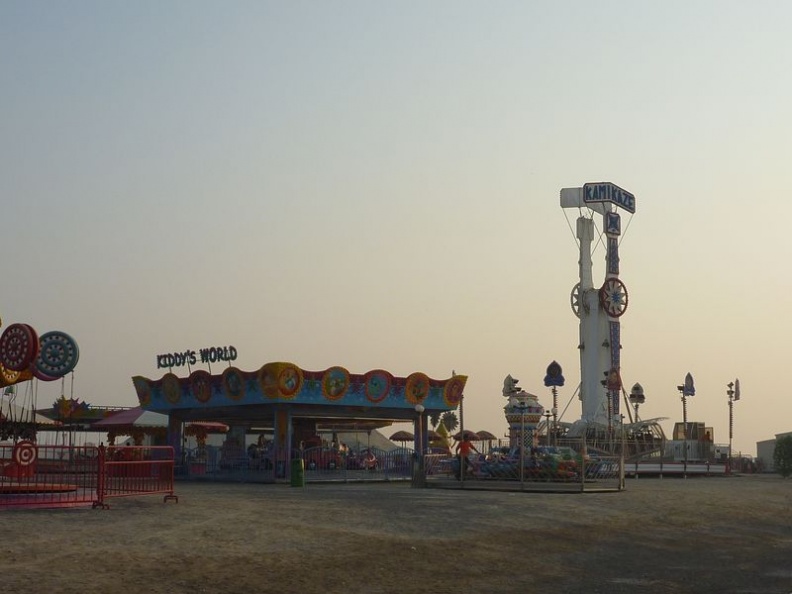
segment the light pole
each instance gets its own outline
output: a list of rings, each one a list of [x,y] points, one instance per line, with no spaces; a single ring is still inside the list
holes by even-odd
[[[635,422],[638,423],[638,413],[639,405],[645,403],[645,395],[642,387],[638,382],[632,388],[629,397],[629,402],[633,405],[635,413]],[[633,442],[635,443],[635,453],[638,454],[638,442],[635,431],[632,435]],[[638,455],[636,455],[635,468],[635,478],[638,478],[638,468],[639,464],[638,459]]]
[[[524,485],[524,476],[525,454],[525,447],[526,443],[525,436],[525,420],[526,402],[520,402],[521,419],[520,442],[520,471],[519,476],[521,487]]]
[[[550,444],[550,419],[552,415],[551,411],[547,411],[543,414],[546,420],[546,445],[549,446]]]
[[[684,457],[683,478],[686,478],[688,458],[688,443],[687,420],[686,398],[690,396],[691,397],[695,395],[695,389],[692,375],[688,372],[686,375],[684,384],[676,387],[680,393],[683,405],[683,421],[684,443]]]
[[[644,391],[642,387],[638,382],[632,388],[629,396],[629,400],[633,405],[635,413],[635,422],[638,422],[638,413],[639,405],[645,403],[645,398]]]
[[[423,415],[425,408],[422,404],[417,404],[414,408],[418,416],[417,420],[418,426],[417,437],[418,435],[418,467],[417,486],[423,486],[425,476],[424,473],[424,454],[425,448],[424,444],[423,423]]]
[[[734,381],[727,384],[728,389],[727,391],[729,411],[729,440],[728,463],[728,472],[731,473],[732,465],[732,450],[733,428],[733,408],[734,402],[740,399],[740,387],[739,378]]]
[[[555,443],[557,438],[558,418],[557,388],[563,386],[565,382],[561,366],[554,359],[548,366],[546,370],[546,375],[544,379],[544,385],[551,388],[553,402],[551,411],[553,418],[553,442]]]

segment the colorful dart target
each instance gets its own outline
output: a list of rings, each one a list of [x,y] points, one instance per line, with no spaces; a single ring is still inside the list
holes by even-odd
[[[14,371],[21,371],[27,369],[34,361],[39,351],[39,339],[34,329],[30,325],[16,323],[7,327],[0,338],[0,362],[8,369]]]
[[[37,459],[37,447],[32,441],[26,440],[21,440],[14,447],[12,455],[12,459],[18,466],[23,467],[29,466],[35,463]]]
[[[70,373],[75,367],[79,358],[79,351],[76,341],[66,333],[59,331],[51,331],[42,335],[39,340],[40,350],[34,364],[34,374],[38,371],[40,375],[35,376],[46,381],[46,377],[56,379]]]

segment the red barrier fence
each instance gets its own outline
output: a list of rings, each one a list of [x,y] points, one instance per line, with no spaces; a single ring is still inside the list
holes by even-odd
[[[14,445],[0,445],[0,510],[9,508],[64,507],[91,505],[95,507],[108,508],[107,500],[114,497],[165,494],[164,501],[179,499],[174,493],[174,452],[172,447],[40,446],[31,441],[23,440]]]

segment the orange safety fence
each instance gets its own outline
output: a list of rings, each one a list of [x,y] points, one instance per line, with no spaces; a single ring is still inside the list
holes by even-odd
[[[178,500],[174,493],[174,452],[172,447],[130,447],[107,448],[103,446],[69,446],[39,445],[26,439],[13,444],[0,444],[0,510],[9,508],[66,507],[90,505],[107,509],[106,500],[113,497],[164,494],[164,500]]]

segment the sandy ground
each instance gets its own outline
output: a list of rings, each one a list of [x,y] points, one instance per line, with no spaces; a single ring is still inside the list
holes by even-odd
[[[4,538],[0,544],[0,593],[253,593],[257,592],[342,593],[488,593],[511,592],[593,593],[645,592],[792,593],[792,481],[768,475],[686,479],[628,479],[626,491],[620,493],[546,494],[410,488],[408,484],[310,485],[304,489],[278,485],[177,483],[178,503],[163,503],[160,496],[111,500],[112,509],[8,510],[0,512]]]

